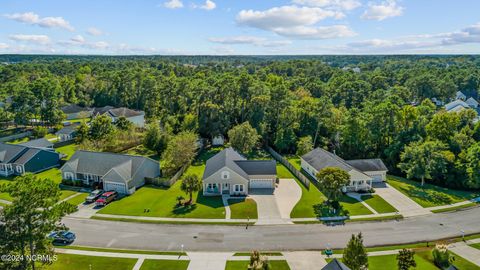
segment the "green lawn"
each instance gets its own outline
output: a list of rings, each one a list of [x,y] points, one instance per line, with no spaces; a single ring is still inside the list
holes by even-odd
[[[10,141],[9,141],[6,143],[13,144],[18,144],[27,142],[31,139],[28,137],[29,136],[18,139]]]
[[[0,193],[0,199],[10,201],[12,200],[12,197],[7,193]],[[11,183],[12,180],[8,180],[4,178],[3,178],[1,179],[0,180],[0,185],[7,184],[7,185]]]
[[[343,210],[348,211],[348,215],[350,216],[357,215],[363,215],[374,214],[360,202],[357,200],[346,195],[343,195],[340,199],[339,201],[341,206],[342,206]]]
[[[116,258],[88,256],[65,254],[58,254],[58,260],[51,265],[45,267],[44,269],[53,270],[65,270],[69,269],[82,270],[92,270],[96,269],[109,270],[131,270],[138,259]]]
[[[288,173],[288,177],[284,178],[294,178],[297,183],[302,189],[302,195],[300,200],[295,206],[290,215],[292,219],[293,218],[306,218],[317,217],[317,213],[316,208],[322,204],[326,198],[318,189],[315,185],[311,184],[309,190],[295,177],[290,173],[287,168],[280,164],[277,164],[277,175],[281,171],[285,171],[285,173]]]
[[[248,269],[249,261],[227,261],[226,267],[225,270],[244,270]],[[290,268],[287,262],[288,261],[280,260],[276,260],[274,261],[270,261],[271,270],[289,270]]]
[[[77,145],[75,144],[70,144],[68,145],[56,148],[54,149],[58,152],[67,155],[64,159],[67,160],[72,156],[77,149]]]
[[[477,244],[471,244],[470,246],[480,250],[480,243],[475,243]]]
[[[404,194],[408,196],[419,204],[424,207],[430,207],[450,204],[459,202],[474,198],[479,196],[480,194],[473,192],[449,189],[429,184],[425,184],[424,187],[421,187],[420,183],[403,178],[394,176],[388,176],[387,179],[389,184],[397,189]]]
[[[296,156],[287,156],[286,158],[289,162],[291,164],[298,170],[301,171],[301,162],[300,157],[299,157],[295,155]]]
[[[59,168],[53,168],[36,174],[37,177],[44,179],[49,179],[59,184],[61,183],[62,179],[62,177],[61,172]]]
[[[123,153],[131,155],[135,155],[148,157],[155,160],[159,161],[160,159],[160,158],[157,153],[153,151],[146,148],[142,145],[140,145],[135,147],[134,147],[122,152]]]
[[[103,214],[113,214],[120,215],[143,216],[165,217],[186,218],[216,218],[221,219],[225,218],[225,211],[221,197],[206,197],[202,195],[202,191],[195,193],[193,198],[194,203],[187,207],[177,207],[177,203],[176,198],[179,196],[188,197],[180,188],[181,182],[177,181],[171,188],[165,188],[150,186],[145,186],[139,189],[133,194],[115,202],[111,203],[103,209],[97,212]],[[145,212],[144,209],[149,209],[149,212]]]
[[[145,259],[140,269],[143,270],[156,270],[160,269],[171,270],[184,270],[188,269],[189,261],[181,260],[165,260]]]
[[[480,268],[480,267],[465,259],[452,252],[452,255],[453,253],[455,259],[454,260],[453,265],[462,270],[479,270]]]
[[[190,174],[194,174],[201,178],[202,178],[205,169],[205,165],[207,160],[212,157],[219,152],[225,148],[223,147],[216,147],[212,148],[206,149],[201,152],[193,163],[189,167],[184,174],[185,175]]]
[[[396,255],[387,255],[383,256],[370,256],[368,260],[369,260],[369,265],[368,269],[371,270],[397,269],[397,264]],[[414,269],[423,270],[440,270],[433,263],[431,259],[430,251],[426,251],[424,252],[418,252],[415,256],[415,260],[418,266]]]
[[[229,199],[228,202],[230,206],[231,214],[231,218],[234,219],[256,219],[258,218],[257,207],[255,200],[251,199],[246,199],[242,198],[240,199]]]
[[[80,193],[80,194],[66,201],[69,203],[76,206],[84,202],[86,197],[88,196],[88,193]]]
[[[78,192],[74,191],[68,190],[62,190],[61,192],[60,199],[58,200],[62,200]]]
[[[397,212],[397,209],[396,209],[387,202],[381,197],[377,195],[365,195],[361,197],[367,204],[379,213],[388,213]]]

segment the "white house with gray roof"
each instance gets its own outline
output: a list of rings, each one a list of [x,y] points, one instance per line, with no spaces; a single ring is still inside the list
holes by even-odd
[[[386,174],[388,170],[381,159],[362,159],[345,161],[340,157],[321,148],[316,148],[301,157],[301,168],[311,176],[315,178],[318,172],[324,168],[329,167],[334,167],[339,168],[347,172],[350,176],[350,183],[343,188],[343,192],[350,191],[371,190],[373,182],[382,182],[386,180]]]
[[[277,175],[276,168],[276,162],[273,160],[248,160],[230,147],[225,149],[218,153],[207,161],[203,177],[203,195],[220,195],[224,194],[235,195],[248,195],[250,189],[275,189]]]
[[[100,115],[105,115],[109,116],[112,120],[112,122],[116,122],[120,117],[124,117],[129,121],[133,123],[136,127],[140,127],[141,128],[145,127],[145,121],[144,117],[145,115],[144,111],[137,110],[133,110],[128,108],[123,107],[119,108],[115,108],[111,106],[104,106],[106,107],[101,107],[97,108],[93,111],[93,115],[95,116]]]
[[[103,183],[103,190],[114,190],[123,194],[130,194],[134,193],[136,189],[144,185],[146,178],[155,178],[160,176],[160,163],[147,157],[119,154],[103,152],[95,152],[83,151],[76,151],[74,155],[61,167],[62,177],[67,180],[81,181],[86,185],[99,185]]]

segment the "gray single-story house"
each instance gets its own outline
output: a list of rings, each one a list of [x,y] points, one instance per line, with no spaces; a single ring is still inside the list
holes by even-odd
[[[342,189],[344,192],[351,191],[370,190],[372,187],[372,183],[385,181],[388,169],[380,159],[363,159],[346,161],[335,154],[327,151],[321,148],[316,148],[301,157],[301,168],[311,176],[315,178],[318,172],[324,168],[329,167],[334,167],[339,168],[347,172],[350,176],[350,183]]]
[[[53,149],[54,144],[45,138],[38,138],[40,139],[36,139],[32,140],[19,144],[20,145],[28,147],[41,148],[49,149]]]
[[[277,172],[276,171],[276,162],[273,160],[248,160],[233,149],[229,147],[216,154],[207,161],[203,177],[203,195],[220,195],[224,194],[235,195],[248,195],[250,189],[274,189],[276,185]]]
[[[124,117],[131,122],[137,127],[141,128],[145,127],[145,121],[144,117],[145,115],[144,111],[134,110],[127,108],[123,107],[119,108],[115,108],[111,106],[106,106],[104,107],[95,108],[92,115],[96,116],[104,114],[108,116],[112,119],[112,122],[116,122],[120,117]]]
[[[145,157],[121,154],[102,152],[81,151],[75,151],[73,156],[61,168],[62,178],[66,180],[72,180],[81,181],[86,185],[103,184],[103,190],[114,190],[123,194],[130,194],[134,193],[136,189],[144,185],[146,178],[155,178],[160,176],[160,165],[158,161]]]
[[[67,121],[68,120],[91,117],[93,113],[93,108],[83,107],[75,104],[72,104],[61,107],[62,112],[65,113],[66,117]]]
[[[36,173],[58,166],[60,159],[60,155],[56,152],[50,149],[46,149],[30,147],[19,145],[0,143],[0,175],[4,176],[17,175],[22,175],[27,172]]]
[[[76,137],[78,125],[80,124],[76,123],[78,124],[74,124],[66,126],[56,132],[55,134],[57,137],[59,142],[62,142],[72,140]]]

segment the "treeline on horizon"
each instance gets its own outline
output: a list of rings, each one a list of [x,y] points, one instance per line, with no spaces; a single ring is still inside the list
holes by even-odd
[[[0,100],[12,96],[13,103],[0,111],[0,122],[14,121],[18,125],[28,124],[29,119],[39,119],[51,126],[58,125],[64,119],[60,107],[66,104],[77,104],[83,106],[122,106],[145,111],[147,119],[159,121],[173,135],[192,128],[201,136],[209,139],[220,134],[225,136],[232,127],[247,121],[255,128],[265,144],[269,144],[284,155],[295,154],[300,143],[328,149],[347,159],[382,157],[394,174],[406,174],[415,179],[425,178],[427,182],[458,188],[480,188],[480,125],[475,120],[478,112],[468,109],[459,113],[447,113],[432,103],[431,97],[449,103],[458,91],[478,99],[480,84],[480,56],[462,56],[244,56],[106,56],[0,55]],[[420,165],[426,157],[436,162],[427,164],[430,170],[408,170],[403,165],[417,158]],[[414,154],[415,148],[424,152]]]

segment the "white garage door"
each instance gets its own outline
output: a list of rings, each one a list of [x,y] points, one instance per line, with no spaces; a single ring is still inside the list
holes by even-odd
[[[112,182],[105,182],[104,185],[104,190],[108,191],[113,190],[118,192],[119,193],[123,193],[123,194],[127,193],[126,190],[125,184]]]
[[[383,181],[383,177],[382,174],[372,174],[370,175],[373,179],[373,182],[381,182]]]
[[[250,188],[273,188],[273,180],[271,179],[254,179],[250,180]]]

